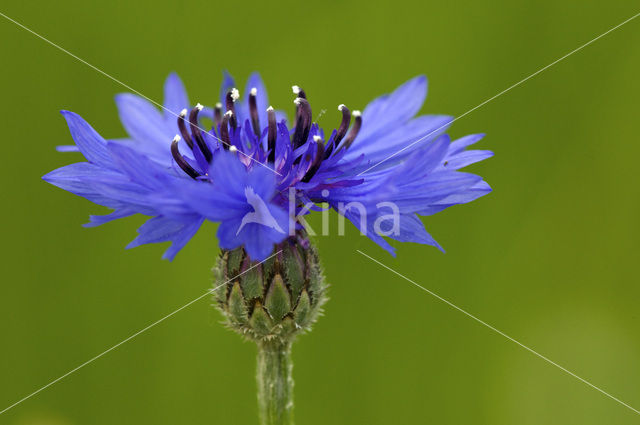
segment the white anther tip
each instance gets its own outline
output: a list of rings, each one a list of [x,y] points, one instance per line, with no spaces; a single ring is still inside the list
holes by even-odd
[[[219,102],[218,101],[215,105],[216,108],[222,108],[222,104]]]
[[[232,115],[233,117],[233,112],[234,111],[230,110],[226,112],[225,111],[225,116],[231,117]]]
[[[181,138],[179,135],[175,135],[174,139],[173,137],[173,142],[178,142],[182,139]]]
[[[316,135],[314,137],[313,135],[313,140],[316,142],[321,142],[322,140],[322,138],[320,136]]]
[[[203,105],[202,105],[199,103],[197,103],[195,107],[198,111],[202,111],[203,107],[204,109]]]
[[[299,86],[295,85],[293,85],[292,88],[293,93],[297,95],[298,94],[299,94],[301,90]]]
[[[232,88],[231,93],[231,98],[232,98],[234,102],[238,100],[240,96],[239,92],[237,88]]]
[[[299,97],[293,100],[294,104],[299,105],[301,103],[302,99],[302,98]]]
[[[181,116],[179,117],[184,117],[186,116],[188,112],[186,108],[184,109],[182,109],[179,115]]]
[[[267,113],[268,112],[274,111],[274,108],[271,106],[270,105],[267,109]]]
[[[237,147],[233,145],[232,145],[229,147],[229,151],[234,153],[238,151]]]
[[[252,89],[251,87],[250,93],[252,96],[256,96],[257,94],[257,88],[253,87]]]
[[[352,115],[355,117],[360,117],[361,115],[361,111],[357,110],[353,111]]]
[[[338,107],[338,111],[340,111],[340,113],[343,109],[344,108],[347,106],[343,104],[340,104]]]

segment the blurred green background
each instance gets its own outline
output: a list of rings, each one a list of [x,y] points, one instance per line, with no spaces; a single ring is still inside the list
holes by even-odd
[[[469,169],[485,177],[495,190],[489,196],[425,220],[428,229],[447,249],[446,255],[431,247],[400,244],[396,260],[352,230],[346,237],[321,237],[317,241],[332,289],[324,318],[295,344],[296,414],[298,424],[638,424],[640,416],[416,288],[355,252],[359,248],[635,407],[640,409],[640,331],[638,270],[640,229],[639,124],[640,19],[633,21],[455,123],[450,134],[488,133],[479,147],[495,150],[496,157]],[[638,3],[627,1],[492,1],[442,2],[158,2],[4,2],[1,11],[159,102],[164,78],[173,69],[183,77],[193,101],[213,104],[224,68],[243,81],[254,69],[263,73],[273,105],[292,108],[291,83],[305,87],[316,113],[326,108],[321,125],[338,125],[337,103],[356,109],[420,72],[428,75],[431,89],[423,112],[459,115],[638,12]],[[102,208],[44,183],[40,176],[79,157],[55,153],[54,146],[72,142],[59,109],[77,111],[106,137],[123,137],[112,96],[126,89],[0,17],[0,75],[2,130],[2,280],[0,300],[0,410],[210,289],[210,268],[217,253],[213,224],[205,227],[172,264],[160,259],[164,245],[123,250],[143,218],[134,218],[87,230],[80,225]],[[0,423],[18,425],[121,424],[256,424],[254,347],[221,327],[209,300],[202,300],[0,416]]]

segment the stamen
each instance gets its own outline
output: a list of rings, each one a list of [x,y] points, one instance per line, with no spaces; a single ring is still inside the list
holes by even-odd
[[[259,117],[257,107],[257,90],[255,87],[251,89],[249,97],[249,103],[250,115],[253,129],[256,136],[260,138],[261,132],[259,121]]]
[[[236,146],[232,145],[229,147],[229,151],[232,153],[236,153],[238,150]]]
[[[189,120],[192,134],[195,141],[205,158],[207,162],[211,162],[212,158],[212,154],[204,140],[200,129],[198,125],[198,113],[203,109],[202,105],[198,103],[191,111],[189,115]]]
[[[307,141],[312,121],[312,112],[308,101],[303,98],[299,97],[294,100],[294,103],[298,106],[295,127],[295,131],[293,137],[293,148],[295,149],[303,145]]]
[[[360,111],[354,111],[353,114],[355,120],[354,124],[345,139],[343,145],[344,149],[348,149],[351,145],[357,136],[362,124],[362,119]]]
[[[314,136],[314,140],[317,144],[317,149],[316,154],[311,165],[311,166],[302,179],[302,182],[309,182],[312,177],[316,174],[322,163],[324,156],[324,146],[322,142],[322,138],[318,135]]]
[[[191,149],[193,149],[193,143],[190,135],[186,127],[185,118],[186,117],[188,112],[187,109],[183,109],[180,113],[178,119],[178,127],[182,137],[189,147]]]
[[[232,89],[228,91],[225,99],[226,107],[227,112],[232,110],[233,114],[230,121],[234,129],[238,126],[235,112],[235,108],[234,103],[239,97],[239,93],[236,88],[232,88]]]
[[[222,122],[220,128],[220,136],[223,143],[223,149],[229,150],[231,144],[231,140],[229,134],[229,123],[235,114],[231,111],[227,111],[222,118]]]
[[[292,85],[292,90],[295,95],[300,98],[307,99],[307,97],[305,92],[303,89],[296,85]]]
[[[268,161],[273,163],[275,160],[275,153],[277,133],[277,129],[275,112],[273,107],[269,106],[267,109],[268,117],[268,146],[269,154]]]
[[[231,91],[231,95],[233,99],[234,103],[235,102],[239,99],[240,96],[239,91],[237,88],[232,88]]]
[[[176,135],[173,140],[171,144],[171,153],[174,159],[180,168],[188,175],[194,179],[197,179],[200,175],[196,170],[192,168],[180,153],[178,147],[178,143],[181,139],[179,135]]]
[[[325,159],[329,157],[335,147],[337,147],[344,137],[348,130],[351,118],[351,113],[349,109],[343,104],[338,106],[338,111],[342,112],[342,120],[332,144],[328,146],[327,150],[325,152]]]
[[[215,127],[219,126],[222,120],[222,104],[219,102],[215,104],[214,111],[214,119]]]

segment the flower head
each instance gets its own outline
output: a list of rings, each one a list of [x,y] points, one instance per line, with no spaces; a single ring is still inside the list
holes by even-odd
[[[305,90],[293,85],[295,116],[292,122],[268,104],[266,91],[257,73],[250,77],[242,98],[231,77],[225,73],[218,103],[211,108],[190,104],[181,80],[172,73],[165,83],[165,99],[162,112],[140,96],[128,94],[117,95],[116,100],[121,120],[130,138],[106,140],[77,114],[62,110],[76,145],[60,147],[60,151],[79,151],[87,160],[57,169],[43,177],[48,182],[115,211],[105,216],[92,216],[87,227],[135,214],[147,215],[151,218],[138,229],[138,236],[128,247],[149,243],[172,241],[164,257],[172,259],[199,229],[205,219],[220,223],[217,234],[220,247],[229,250],[243,246],[253,261],[269,257],[276,245],[302,231],[301,217],[325,203],[343,215],[374,241],[390,252],[394,250],[385,238],[440,246],[426,231],[418,216],[431,215],[453,205],[469,202],[489,192],[491,188],[478,176],[458,171],[461,167],[491,157],[491,151],[465,150],[484,136],[474,134],[452,142],[445,133],[451,117],[436,115],[415,116],[425,99],[427,84],[425,77],[413,78],[390,94],[375,99],[361,112],[339,105],[340,120],[336,129],[327,133],[312,120],[312,110]],[[208,131],[204,128],[203,116],[213,121]]]

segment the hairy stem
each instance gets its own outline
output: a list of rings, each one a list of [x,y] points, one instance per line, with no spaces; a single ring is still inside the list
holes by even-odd
[[[260,425],[293,425],[293,386],[291,352],[291,342],[285,343],[275,340],[258,343],[257,371],[258,398],[260,421]]]

